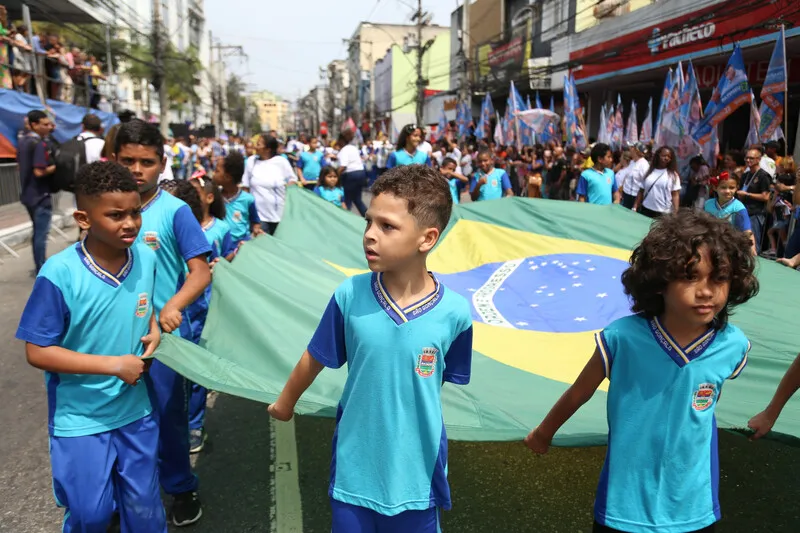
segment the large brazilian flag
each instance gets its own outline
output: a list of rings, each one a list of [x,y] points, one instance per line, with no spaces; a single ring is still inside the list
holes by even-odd
[[[520,439],[541,420],[578,374],[595,349],[593,333],[630,311],[620,280],[632,250],[649,228],[649,219],[617,206],[599,206],[570,202],[514,198],[455,206],[450,225],[427,263],[445,285],[471,301],[475,333],[472,378],[468,386],[443,385],[444,417],[450,439],[483,441]],[[297,187],[288,191],[285,214],[275,237],[263,236],[245,245],[233,263],[220,262],[215,268],[212,301],[200,347],[173,336],[165,336],[156,357],[193,381],[215,390],[267,403],[274,401],[310,339],[333,290],[348,276],[368,271],[361,244],[365,221]],[[753,343],[748,366],[740,378],[727,384],[716,413],[719,427],[744,428],[749,418],[764,408],[800,346],[796,307],[800,301],[800,273],[759,259],[760,295],[733,315],[732,322],[743,328]],[[564,446],[600,445],[606,442],[606,380],[595,395],[557,434],[553,443]],[[323,371],[300,402],[297,413],[334,417],[347,372],[345,368]],[[800,434],[800,399],[789,403],[774,430],[795,436]],[[641,357],[660,357],[664,354],[643,352]]]

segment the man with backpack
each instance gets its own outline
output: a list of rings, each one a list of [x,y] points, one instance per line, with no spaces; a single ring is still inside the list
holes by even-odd
[[[35,267],[34,276],[38,274],[46,259],[46,245],[52,219],[52,204],[50,179],[57,169],[49,149],[46,140],[53,128],[48,114],[38,110],[28,112],[27,118],[30,130],[19,142],[17,159],[21,183],[20,201],[26,207],[33,226],[33,252]]]
[[[101,159],[105,141],[103,137],[103,128],[102,123],[99,117],[93,114],[87,114],[82,121],[83,131],[77,136],[77,140],[83,143],[85,148],[85,164],[89,164],[100,160]]]

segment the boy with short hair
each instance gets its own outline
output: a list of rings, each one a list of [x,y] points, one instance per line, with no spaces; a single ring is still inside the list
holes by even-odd
[[[453,203],[447,183],[435,169],[417,165],[397,167],[379,176],[372,189],[373,199],[367,213],[363,246],[371,273],[348,278],[337,288],[307,348],[275,403],[269,406],[270,415],[280,420],[290,420],[297,402],[324,367],[338,368],[348,363],[348,377],[338,409],[329,494],[333,511],[333,533],[392,532],[435,533],[439,525],[438,508],[450,509],[451,503],[447,477],[447,443],[440,398],[442,383],[468,384],[471,375],[472,325],[470,303],[442,285],[427,269],[426,260],[448,223]]]
[[[478,158],[478,164],[479,170],[472,178],[470,184],[470,191],[472,200],[475,201],[498,199],[504,196],[513,196],[513,190],[508,175],[505,170],[496,168],[492,154],[488,151],[484,150],[479,153]]]
[[[79,170],[76,186],[77,209],[73,215],[86,238],[49,259],[38,275],[15,336],[26,343],[26,358],[32,366],[44,370],[48,393],[50,449],[54,494],[58,505],[65,508],[63,532],[105,532],[115,509],[120,513],[122,532],[166,532],[166,519],[158,488],[157,461],[158,427],[145,386],[136,386],[161,338],[152,303],[155,288],[156,254],[136,242],[141,223],[141,202],[136,182],[125,168],[113,162],[95,162]]]
[[[591,150],[591,158],[593,166],[582,171],[577,183],[576,190],[578,201],[601,205],[607,205],[620,202],[620,196],[613,169],[613,155],[610,147],[603,143],[597,143]]]
[[[245,158],[238,152],[231,152],[224,159],[220,159],[213,177],[214,183],[219,186],[226,205],[226,216],[225,221],[230,228],[234,245],[249,239],[252,232],[253,237],[263,232],[253,196],[240,188],[245,168]]]
[[[199,297],[210,283],[211,278],[207,257],[211,248],[200,225],[187,204],[158,188],[157,182],[165,164],[163,139],[157,127],[137,119],[122,125],[115,140],[115,159],[132,172],[141,193],[142,207],[141,241],[156,253],[158,272],[153,301],[162,330],[187,338],[192,338],[191,323],[186,316],[186,308]],[[189,525],[199,520],[202,512],[197,494],[198,480],[192,472],[189,455],[188,383],[183,376],[156,360],[150,370],[151,392],[159,420],[159,478],[164,491],[174,497],[169,519],[177,526]]]

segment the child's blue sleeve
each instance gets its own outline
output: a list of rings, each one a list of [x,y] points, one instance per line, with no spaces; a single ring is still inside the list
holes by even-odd
[[[201,226],[192,213],[188,205],[182,205],[175,213],[173,220],[173,230],[181,257],[187,262],[191,259],[198,256],[210,254],[211,248]]]
[[[260,223],[260,218],[258,214],[254,199],[249,202],[248,208],[249,220],[250,224],[256,224]]]
[[[471,374],[472,349],[473,329],[471,323],[456,338],[450,346],[445,356],[445,367],[443,375],[443,381],[447,381],[459,385],[465,385],[469,383]]]
[[[321,188],[320,186],[316,186],[313,190],[313,193],[320,197],[322,196],[321,192]]]
[[[393,168],[397,166],[396,156],[395,152],[391,152],[393,153],[390,153],[387,159],[386,168],[389,169]]]
[[[507,190],[512,189],[512,188],[508,174],[504,171],[503,172],[501,177],[502,187],[503,191],[505,192]]]
[[[732,221],[735,228],[741,231],[752,231],[751,224],[749,217],[747,213],[746,209],[742,209],[734,214]]]
[[[431,157],[428,155],[426,158],[425,166],[431,167],[433,166],[432,163]]]
[[[42,347],[60,345],[68,328],[70,320],[70,313],[60,288],[55,285],[50,279],[40,275],[36,280],[31,294],[21,317],[16,335],[17,339]]]
[[[576,195],[585,196],[588,198],[587,191],[588,193],[588,184],[586,179],[582,173],[578,180],[575,191]]]
[[[617,192],[618,188],[618,187],[615,174],[612,170],[611,174],[612,180],[611,178],[612,192]]]
[[[345,342],[345,331],[343,314],[334,295],[331,299],[307,348],[308,352],[320,363],[329,368],[339,368],[344,365],[347,360]]]
[[[470,193],[474,192],[477,186],[478,182],[478,177],[477,173],[471,178],[470,179]]]
[[[296,162],[296,167],[300,169],[303,169],[305,165],[304,158],[305,153],[301,153],[303,154],[300,154]]]
[[[222,257],[226,257],[232,253],[236,252],[236,244],[233,239],[230,231],[226,231],[223,237],[221,244],[221,253]]]

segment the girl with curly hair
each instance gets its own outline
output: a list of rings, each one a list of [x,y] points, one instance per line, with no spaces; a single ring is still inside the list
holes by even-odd
[[[592,396],[604,379],[609,378],[607,409],[609,431],[608,448],[596,495],[594,532],[636,532],[655,531],[710,532],[721,516],[718,495],[719,467],[714,412],[725,380],[736,378],[746,366],[750,343],[741,330],[727,322],[731,311],[757,294],[758,289],[749,237],[728,222],[698,211],[685,210],[659,218],[631,256],[630,265],[621,278],[625,292],[631,297],[633,315],[616,320],[596,335],[596,350],[575,383],[563,395],[540,424],[524,439],[527,446],[537,453],[545,453],[558,429]]]

